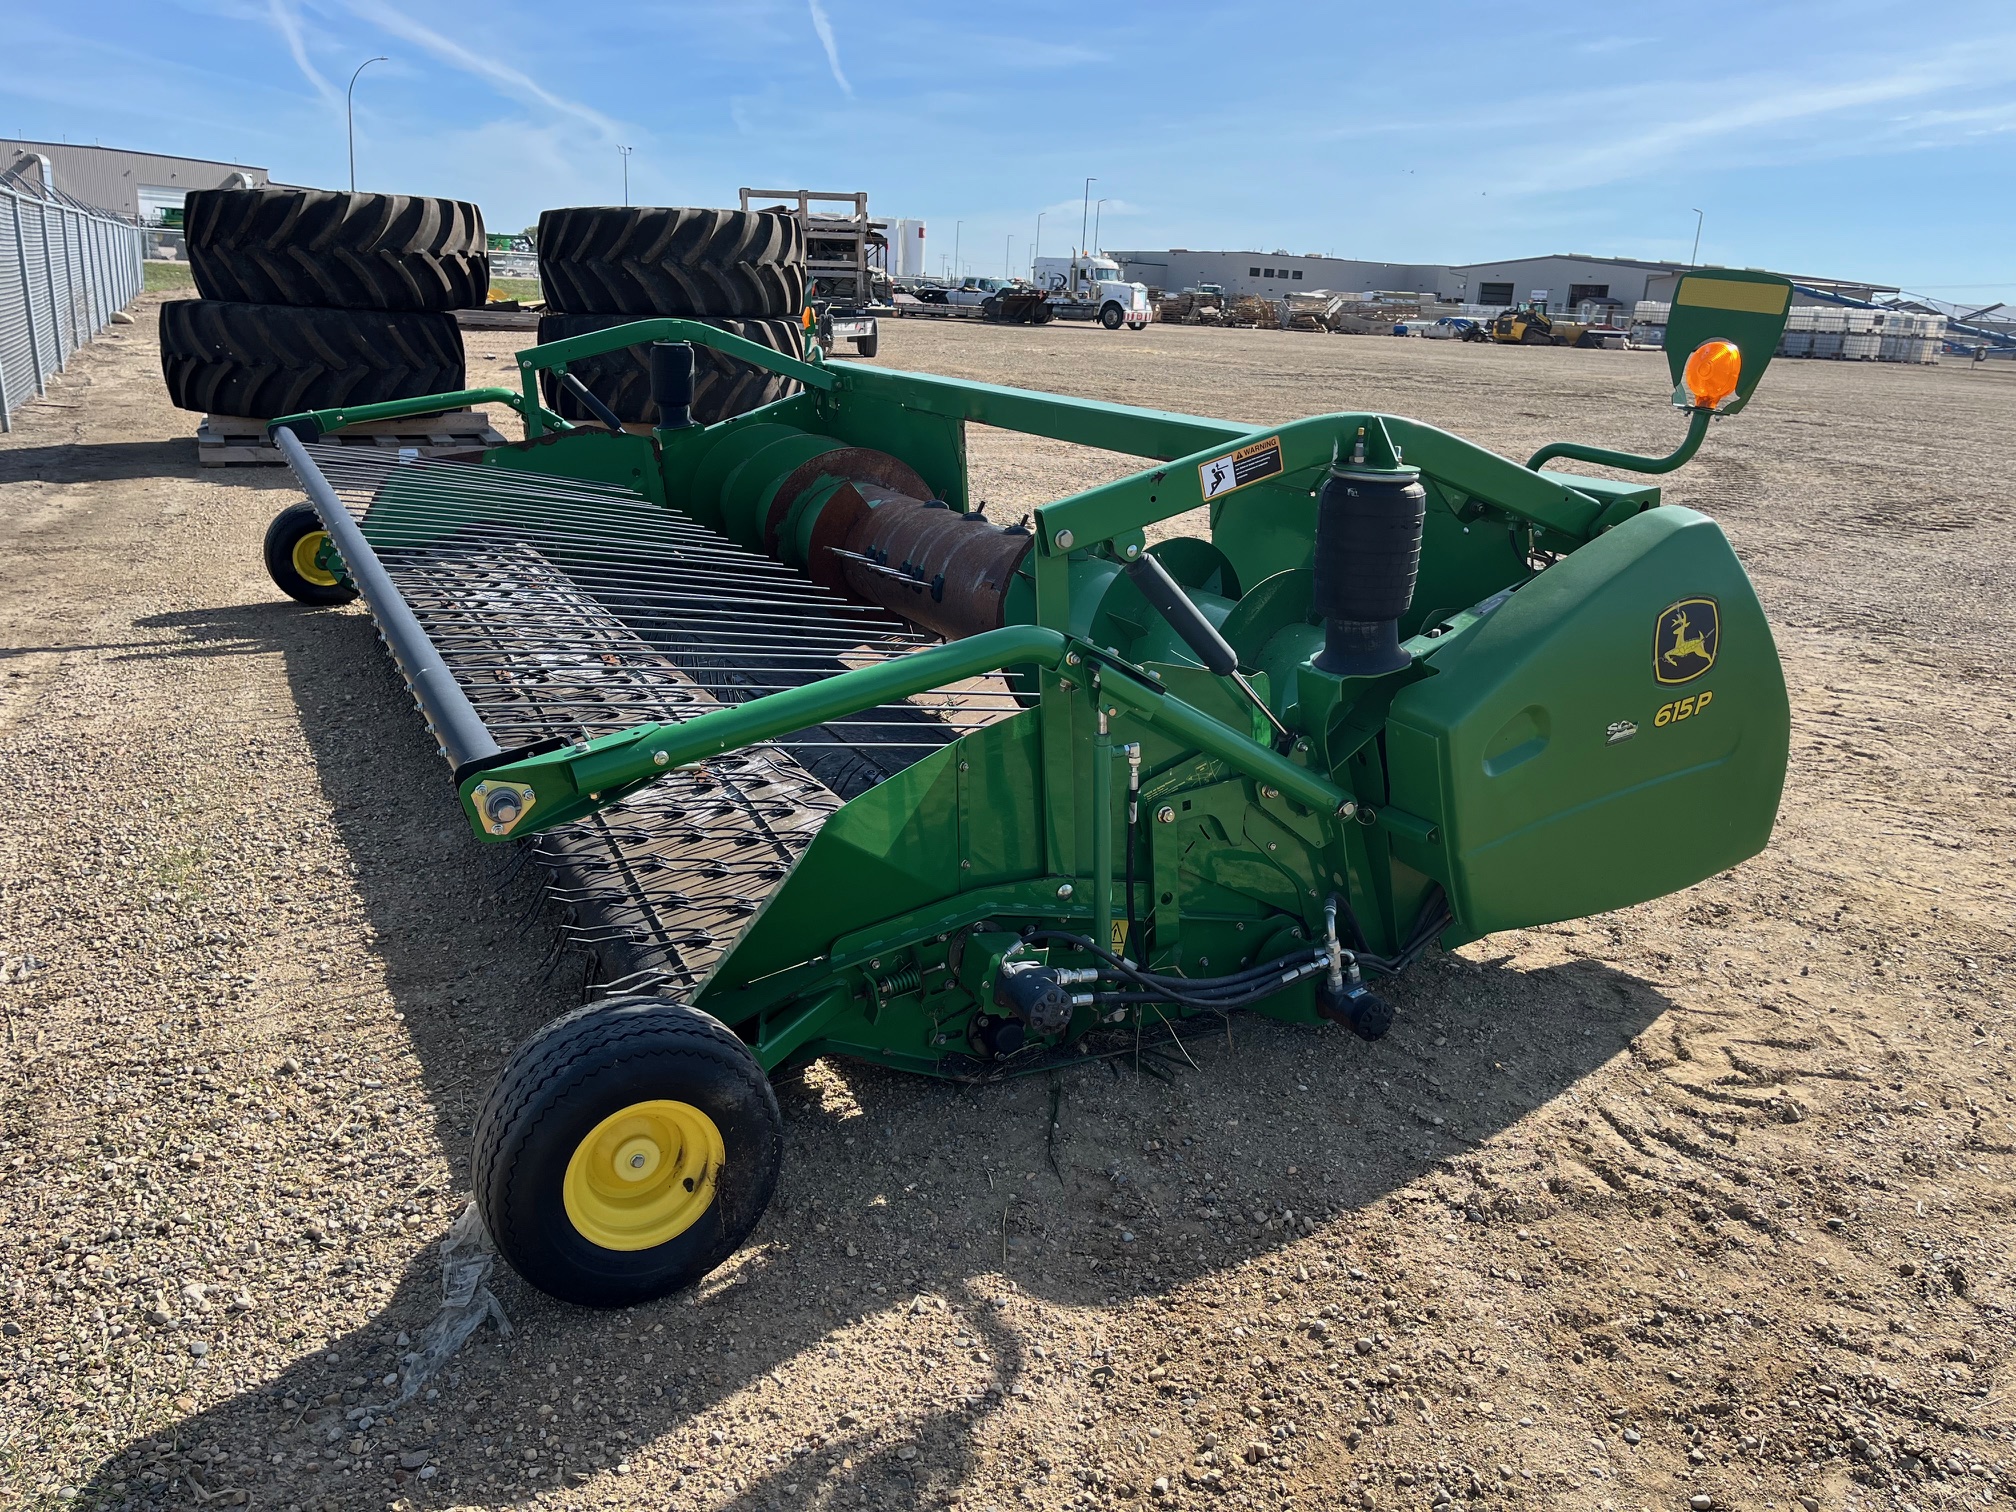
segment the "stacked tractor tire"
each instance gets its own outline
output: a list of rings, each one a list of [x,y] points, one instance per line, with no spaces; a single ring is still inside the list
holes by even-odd
[[[185,239],[199,299],[167,302],[161,312],[163,374],[173,403],[186,410],[265,419],[310,409],[345,407],[458,390],[466,386],[463,344],[453,310],[484,305],[488,295],[489,267],[481,212],[471,203],[416,196],[263,188],[194,191],[185,200]]]
[[[694,319],[793,358],[804,356],[805,254],[803,226],[792,213],[642,207],[575,207],[543,212],[536,241],[546,310],[537,337],[544,344],[656,316]],[[692,419],[710,425],[786,396],[797,387],[790,381],[696,345]],[[658,417],[650,398],[648,348],[639,345],[569,365],[569,370],[625,424],[655,424]],[[544,403],[567,419],[592,423],[598,419],[577,396],[542,373]]]

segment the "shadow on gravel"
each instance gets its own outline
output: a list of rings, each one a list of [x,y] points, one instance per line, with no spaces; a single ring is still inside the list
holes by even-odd
[[[170,439],[72,443],[0,449],[0,482],[35,480],[56,483],[149,479],[153,480],[180,475],[195,476],[199,472],[194,439],[187,437]]]
[[[1121,1060],[994,1086],[964,1088],[829,1062],[781,1085],[788,1153],[776,1200],[748,1249],[691,1295],[612,1314],[562,1307],[500,1270],[492,1282],[517,1330],[507,1342],[486,1327],[434,1383],[439,1394],[365,1430],[351,1414],[378,1396],[403,1332],[417,1336],[440,1300],[433,1244],[411,1259],[379,1314],[256,1387],[107,1457],[82,1504],[215,1509],[240,1500],[280,1512],[393,1504],[515,1506],[650,1455],[649,1481],[602,1479],[589,1490],[606,1505],[663,1504],[677,1473],[706,1478],[705,1498],[736,1508],[925,1503],[976,1474],[977,1424],[1025,1411],[1020,1391],[1098,1422],[1113,1369],[1146,1373],[1130,1353],[1126,1319],[1242,1265],[1360,1267],[1367,1294],[1399,1265],[1434,1267],[1437,1253],[1376,1251],[1354,1235],[1354,1219],[1431,1169],[1464,1186],[1468,1222],[1517,1222],[1511,1202],[1467,1181],[1465,1155],[1616,1055],[1671,1005],[1645,982],[1585,959],[1537,971],[1433,956],[1392,991],[1400,1020],[1383,1042],[1242,1018],[1140,1070]],[[349,852],[390,987],[411,1036],[440,1140],[461,1182],[479,1100],[512,1044],[581,997],[581,968],[556,958],[535,879],[466,834],[446,773],[363,614],[268,605],[189,616],[180,628],[221,655],[252,640],[283,654],[328,809]],[[1098,1318],[1032,1320],[1030,1308],[1105,1308],[1111,1358],[1079,1358],[1081,1343],[1037,1357],[1023,1346],[1047,1327],[1085,1332]],[[1317,1360],[1342,1358],[1359,1326],[1347,1317],[1327,1336],[1300,1330],[1282,1347]],[[778,1456],[752,1479],[721,1485],[710,1467],[732,1453],[741,1468]],[[723,1447],[697,1435],[695,1417],[722,1405]],[[333,1275],[350,1265],[339,1233],[325,1256]]]
[[[123,653],[112,660],[197,659],[228,655],[273,654],[284,650],[283,642],[274,635],[290,618],[312,618],[324,611],[284,601],[231,606],[218,606],[146,616],[131,621],[137,630],[163,632],[145,640],[12,646],[0,646],[0,660],[22,656],[106,651]]]

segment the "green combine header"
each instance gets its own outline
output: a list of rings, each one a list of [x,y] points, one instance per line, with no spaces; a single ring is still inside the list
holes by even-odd
[[[476,841],[534,846],[577,943],[600,956],[602,996],[542,1029],[505,1068],[476,1130],[475,1192],[502,1253],[534,1284],[582,1304],[623,1305],[693,1282],[743,1243],[771,1195],[783,1145],[771,1075],[834,1054],[940,1077],[984,1079],[1126,1052],[1236,1011],[1382,1034],[1392,1011],[1372,987],[1430,948],[1630,905],[1685,887],[1758,852],[1770,837],[1788,756],[1788,700],[1769,625],[1721,529],[1645,484],[1546,470],[1559,457],[1650,475],[1682,465],[1716,418],[1746,405],[1778,341],[1791,289],[1774,276],[1713,269],[1681,281],[1667,338],[1686,439],[1666,458],[1554,444],[1523,465],[1419,422],[1377,413],[1329,414],[1266,428],[778,354],[702,324],[654,319],[520,353],[521,384],[273,422],[308,496],[273,522],[266,559],[279,586],[308,603],[363,597],[445,757]],[[1141,471],[1010,520],[987,520],[968,497],[967,422],[1143,457]],[[348,422],[502,401],[523,416],[525,440],[451,460],[410,461],[320,443]],[[569,426],[538,402],[542,370],[597,409],[568,364],[649,342],[657,429]],[[686,419],[696,344],[795,379],[793,396],[711,427]],[[1149,533],[1203,508],[1209,535]]]

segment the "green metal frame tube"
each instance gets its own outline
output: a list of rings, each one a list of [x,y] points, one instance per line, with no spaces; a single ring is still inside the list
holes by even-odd
[[[656,341],[676,341],[705,346],[750,365],[794,379],[810,390],[832,390],[840,384],[834,373],[821,364],[807,363],[691,319],[651,318],[521,350],[516,355],[522,381],[528,440],[539,436],[546,412],[538,404],[538,373],[543,370],[564,370],[570,362]]]
[[[1111,947],[1113,848],[1112,783],[1112,751],[1108,716],[1103,695],[1095,686],[1096,723],[1093,745],[1091,811],[1092,836],[1093,936],[1102,949]]]
[[[1135,712],[1160,731],[1222,760],[1325,815],[1338,815],[1352,799],[1342,789],[1181,700],[1115,674],[1104,679],[1103,694]]]
[[[645,727],[652,732],[623,749],[581,758],[572,764],[576,783],[583,792],[618,787],[725,752],[819,725],[968,678],[1007,668],[1034,664],[1049,668],[1060,665],[1067,649],[1064,635],[1038,626],[1013,625],[719,710],[682,724]]]
[[[440,412],[451,409],[494,403],[506,404],[525,419],[527,398],[515,389],[488,387],[348,407],[309,411],[277,418],[268,422],[269,431],[304,421],[311,422],[322,435],[339,430],[349,425]],[[537,404],[536,399],[531,402],[549,428],[571,431],[573,425]]]
[[[737,360],[792,378],[813,389],[828,390],[837,387],[840,379],[823,365],[803,361],[694,320],[666,317],[654,317],[521,350],[515,355],[522,371],[557,370],[580,358],[599,355],[657,341],[682,342],[709,347]]]
[[[1690,412],[1689,430],[1677,450],[1664,458],[1653,458],[1574,443],[1558,442],[1541,448],[1526,463],[1527,469],[1537,471],[1544,462],[1557,458],[1576,460],[1647,474],[1662,474],[1675,471],[1694,457],[1704,439],[1714,412],[1705,408],[1694,408]]]

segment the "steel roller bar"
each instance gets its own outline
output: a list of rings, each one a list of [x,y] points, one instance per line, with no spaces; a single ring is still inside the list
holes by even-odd
[[[362,594],[442,750],[458,773],[473,763],[493,759],[503,753],[405,601],[358,526],[293,431],[282,427],[272,432],[277,445],[288,460],[343,559],[346,573]]]

